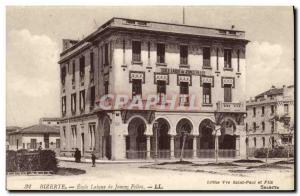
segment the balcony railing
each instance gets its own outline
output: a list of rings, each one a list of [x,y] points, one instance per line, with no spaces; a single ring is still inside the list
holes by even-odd
[[[182,106],[189,106],[189,95],[181,94],[179,98],[179,104]]]
[[[217,112],[246,112],[246,110],[244,104],[240,102],[238,103],[229,103],[221,102],[217,102]]]
[[[234,157],[239,156],[239,150],[231,149],[219,149],[218,152],[218,156],[221,158],[236,158]],[[198,149],[197,152],[197,157],[200,158],[215,158],[215,150],[213,149]]]

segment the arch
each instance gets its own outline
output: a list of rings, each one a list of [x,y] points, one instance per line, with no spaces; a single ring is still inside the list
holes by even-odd
[[[222,149],[232,149],[232,150],[236,149],[236,123],[233,118],[229,117],[226,117],[221,123],[221,135],[219,138],[219,148]]]
[[[168,121],[164,118],[159,118],[154,121],[158,122],[157,132],[157,136],[156,133],[156,132],[153,128],[153,135],[151,138],[151,150],[154,151],[156,150],[156,144],[159,151],[168,151],[170,150],[170,125]],[[156,142],[157,139],[157,144]],[[163,152],[165,153],[167,152]]]
[[[138,118],[142,120],[145,124],[146,126],[148,124],[147,120],[143,117],[139,115],[134,115],[130,117],[127,121],[128,127],[130,123],[130,122],[136,118]]]
[[[176,128],[176,135],[174,139],[174,141],[175,147],[174,145],[175,153],[175,157],[179,157],[181,152],[181,150],[183,147],[184,145],[184,156],[192,157],[193,155],[193,135],[192,137],[193,131],[193,124],[191,120],[187,118],[183,117],[185,118],[181,118],[177,123]]]
[[[166,122],[167,120],[167,122],[169,126],[169,133],[171,129],[172,126],[173,128],[173,125],[169,119],[165,116],[156,116],[154,121],[153,122],[157,121],[159,119],[164,119]]]
[[[145,119],[139,116],[133,116],[135,117],[131,118],[128,124],[128,134],[126,137],[126,146],[127,158],[135,159],[138,158],[144,158],[146,157],[147,147],[147,141],[145,133],[146,131],[146,124]]]
[[[192,120],[184,117],[182,118],[177,122],[176,127],[176,133],[178,134],[179,132],[186,131],[190,134],[194,133],[193,132],[193,126],[194,128]]]
[[[202,120],[200,124],[199,125],[199,140],[197,146],[198,149],[214,149],[215,145],[214,137],[213,133],[214,127],[213,121],[211,119],[205,118],[207,119]]]
[[[102,150],[103,154],[102,156],[110,160],[111,158],[111,138],[110,127],[111,121],[109,117],[108,116],[104,116],[102,120],[103,135],[102,138]]]

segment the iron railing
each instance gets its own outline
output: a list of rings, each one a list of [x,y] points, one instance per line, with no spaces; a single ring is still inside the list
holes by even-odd
[[[183,150],[183,158],[215,158],[215,149],[198,149],[196,151],[191,149],[189,150]],[[240,155],[240,151],[239,150],[231,149],[219,149],[218,152],[218,156],[221,158],[234,158]],[[141,151],[130,150],[126,151],[126,158],[129,159],[147,159],[147,152],[146,150],[142,151]],[[170,159],[172,154],[170,150],[158,150],[157,153],[157,158],[160,159]],[[180,158],[181,154],[181,149],[178,149],[174,151],[174,157],[176,158]],[[149,158],[155,159],[156,153],[155,149],[150,151],[150,156]],[[196,157],[194,157],[194,151],[196,154]]]
[[[171,151],[169,150],[158,150],[157,153],[157,158],[160,159],[170,159],[171,155]],[[150,157],[154,159],[156,155],[156,151],[151,151],[150,153]]]
[[[183,150],[183,158],[193,158],[193,156],[194,150]],[[174,153],[175,158],[180,158],[181,154],[181,150],[179,149],[177,150],[175,150]]]
[[[146,159],[147,157],[147,151],[140,151],[128,150],[130,151],[126,151],[126,158],[129,159]]]

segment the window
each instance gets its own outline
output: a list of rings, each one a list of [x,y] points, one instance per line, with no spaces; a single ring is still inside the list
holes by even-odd
[[[217,48],[216,54],[216,58],[217,70],[219,70],[219,48]]]
[[[82,113],[85,109],[85,90],[81,90],[83,91],[80,91],[80,101],[79,99],[80,103],[80,110]]]
[[[157,89],[158,99],[159,103],[160,103],[164,102],[166,97],[165,98],[166,94],[166,81],[162,80],[158,80],[157,83]]]
[[[237,50],[237,72],[240,72],[240,50]]]
[[[65,148],[66,144],[66,127],[63,127],[63,145]]]
[[[209,83],[203,83],[203,103],[206,104],[211,104],[211,84]]]
[[[232,68],[232,64],[231,63],[232,59],[231,55],[232,57],[231,53],[232,55],[232,50],[230,49],[225,49],[224,52],[224,67],[227,68],[231,69]]]
[[[76,126],[72,126],[71,128],[72,134],[72,147],[73,149],[77,147],[77,127]]]
[[[80,59],[80,77],[83,78],[85,73],[85,56],[82,56]]]
[[[289,113],[289,109],[288,104],[284,104],[284,114],[288,114]]]
[[[61,82],[64,86],[65,83],[66,73],[66,68],[64,65],[61,69]]]
[[[66,96],[63,96],[62,99],[62,116],[65,116],[66,112]]]
[[[256,137],[253,138],[254,146],[255,148],[256,146]]]
[[[72,84],[74,84],[75,80],[75,66],[76,68],[75,64],[75,60],[73,60],[72,67]]]
[[[262,137],[262,144],[264,148],[265,146],[265,139],[266,138]]]
[[[265,131],[265,122],[262,122],[262,131]]]
[[[275,112],[275,106],[273,105],[271,105],[271,114],[272,116]]]
[[[109,53],[108,55],[109,51],[109,46],[107,42],[104,46],[104,66],[110,65],[109,64]]]
[[[141,42],[139,41],[132,41],[132,61],[136,62],[140,62],[141,60]]]
[[[187,65],[188,63],[188,46],[186,45],[181,45],[180,48],[180,64],[183,65]]]
[[[189,104],[189,83],[187,82],[180,82],[180,105],[185,105]]]
[[[95,146],[95,124],[89,124],[89,128],[90,140],[90,149],[93,150],[94,150]]]
[[[262,115],[266,114],[265,113],[265,108],[266,107],[262,106]]]
[[[256,107],[253,107],[253,117],[257,116],[256,115]]]
[[[271,123],[271,132],[273,133],[275,129],[275,122],[273,120]]]
[[[76,93],[72,93],[74,94],[71,94],[71,110],[73,114],[76,112]]]
[[[59,150],[60,146],[60,139],[56,139],[56,148],[58,148]]]
[[[126,42],[124,38],[123,41],[123,65],[125,65],[125,56],[126,46]]]
[[[137,79],[133,79],[132,82],[132,97],[137,96],[141,96],[142,94],[142,80]]]
[[[104,83],[104,93],[106,96],[109,92],[109,83],[110,82],[106,81]]]
[[[148,59],[150,59],[150,47],[151,49],[150,41],[148,41]]]
[[[92,51],[90,54],[90,81],[93,82],[94,80],[94,54]]]
[[[95,100],[95,86],[93,86],[91,87],[90,102],[90,108],[93,109],[94,108]]]
[[[30,145],[30,149],[36,149],[37,147],[37,140],[35,139],[31,139]]]
[[[224,84],[224,102],[232,102],[232,85],[230,84]]]
[[[157,46],[157,62],[160,63],[165,63],[165,44],[158,43]]]
[[[246,133],[248,130],[248,123],[246,123]]]
[[[204,49],[203,47],[203,66],[206,67],[210,67],[211,66],[210,63],[211,52],[209,47],[205,47]]]
[[[256,131],[257,125],[256,127],[256,122],[253,122],[253,131]]]

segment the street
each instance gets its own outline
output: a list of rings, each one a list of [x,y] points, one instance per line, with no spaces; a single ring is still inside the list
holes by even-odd
[[[284,165],[291,169],[280,169],[268,168],[247,170],[244,166],[204,166],[200,165],[188,166],[183,164],[155,165],[153,163],[107,164],[99,164],[95,167],[91,167],[91,163],[79,163],[60,161],[60,167],[83,169],[87,172],[85,174],[65,176],[58,175],[48,176],[7,176],[7,187],[11,190],[22,190],[26,189],[31,190],[74,190],[109,191],[128,190],[132,191],[151,190],[216,190],[220,189],[227,190],[249,190],[253,189],[264,190],[281,189],[288,190],[293,188],[293,165]],[[258,164],[246,164],[249,166]]]

